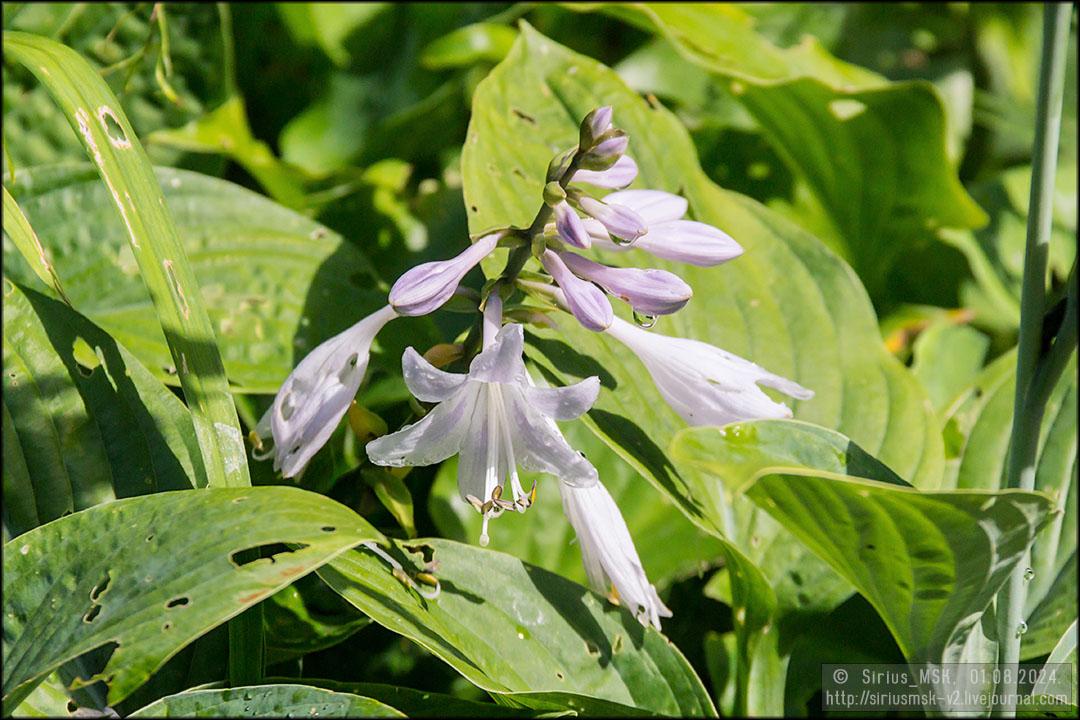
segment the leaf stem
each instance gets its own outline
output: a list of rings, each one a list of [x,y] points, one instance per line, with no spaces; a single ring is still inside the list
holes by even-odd
[[[1031,193],[1021,297],[1021,318],[1018,345],[1014,413],[1007,470],[1007,488],[1034,489],[1039,437],[1047,392],[1041,388],[1057,366],[1064,367],[1064,362],[1050,357],[1061,355],[1060,351],[1041,355],[1041,340],[1046,301],[1046,279],[1052,215],[1052,205],[1063,100],[1066,56],[1071,3],[1045,3],[1044,8],[1044,30],[1039,82]],[[1030,548],[1014,569],[997,597],[999,666],[1019,663],[1027,588],[1026,571],[1030,558]],[[1013,717],[1016,710],[1016,676],[1009,672],[994,695],[1001,700],[993,709],[994,716]],[[1064,324],[1060,337],[1062,351],[1068,346],[1068,330]]]

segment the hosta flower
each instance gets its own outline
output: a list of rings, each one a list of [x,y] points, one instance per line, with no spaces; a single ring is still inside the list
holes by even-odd
[[[688,202],[679,196],[657,190],[625,190],[608,194],[603,200],[610,207],[627,209],[636,213],[647,226],[647,231],[630,246],[614,242],[609,235],[626,238],[612,231],[608,224],[584,219],[583,222],[595,246],[605,250],[621,252],[633,248],[643,250],[663,259],[705,267],[718,265],[741,255],[744,249],[723,231],[704,223],[682,219],[688,208]]]
[[[281,386],[271,407],[256,429],[256,435],[266,436],[268,426],[273,438],[274,470],[281,470],[283,477],[290,477],[300,472],[315,453],[326,443],[350,405],[364,377],[369,361],[371,344],[382,327],[397,315],[393,307],[387,306],[368,316],[343,332],[321,343],[300,362]]]
[[[566,201],[562,200],[553,206],[556,228],[560,236],[569,244],[575,247],[584,249],[591,247],[591,238],[584,225],[582,220]]]
[[[616,317],[606,332],[632,350],[646,367],[662,397],[673,410],[691,426],[720,425],[745,419],[791,417],[792,413],[785,404],[773,401],[758,387],[758,383],[775,388],[794,398],[809,399],[815,394],[792,381],[769,372],[753,363],[707,343],[649,332]]]
[[[541,258],[542,265],[553,277],[563,292],[570,311],[581,324],[588,329],[597,332],[603,331],[609,327],[614,317],[612,307],[604,292],[591,283],[581,279],[568,269],[560,255],[548,249]]]
[[[408,316],[424,315],[434,311],[449,300],[466,274],[496,247],[503,233],[493,233],[480,238],[468,248],[456,257],[448,260],[428,262],[411,268],[396,281],[389,294],[389,303],[399,315]]]
[[[368,456],[375,464],[393,466],[434,464],[458,453],[459,457],[457,474],[459,494],[482,513],[484,521],[480,544],[487,545],[487,522],[509,508],[523,513],[533,501],[535,487],[526,493],[517,475],[517,464],[528,470],[547,472],[574,486],[587,486],[597,483],[597,471],[583,456],[568,445],[553,420],[569,420],[582,415],[596,400],[600,382],[595,376],[568,387],[539,389],[531,384],[522,361],[523,329],[518,323],[504,326],[471,363],[468,374],[453,374],[436,369],[409,347],[402,360],[405,383],[420,401],[440,403],[420,421],[394,433],[378,438],[367,445]],[[504,497],[504,484],[509,478],[511,492]],[[499,311],[490,315],[501,318],[501,303],[495,303]]]
[[[559,484],[563,508],[575,531],[582,555],[583,564],[590,584],[595,591],[607,594],[612,601],[625,605],[643,625],[651,624],[660,631],[660,617],[671,617],[672,613],[663,603],[645,574],[626,525],[615,503],[604,486],[598,482],[590,487],[575,487]]]
[[[572,252],[560,252],[559,256],[570,270],[580,277],[597,283],[607,291],[626,302],[637,312],[649,315],[662,315],[677,312],[687,303],[692,294],[692,289],[678,276],[665,270],[611,267],[594,262]]]
[[[647,222],[643,216],[633,208],[625,204],[609,204],[572,188],[567,191],[567,196],[580,207],[583,212],[601,223],[609,234],[621,239],[627,243],[633,243],[648,232]],[[646,192],[644,191],[622,191],[626,192]]]
[[[637,177],[639,170],[635,161],[629,155],[623,155],[609,169],[600,171],[577,170],[572,179],[573,183],[583,182],[594,186],[613,189],[626,187]]]

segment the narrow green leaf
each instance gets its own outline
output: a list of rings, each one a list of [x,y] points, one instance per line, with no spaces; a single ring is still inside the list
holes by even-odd
[[[294,683],[285,684],[250,686],[227,689],[210,689],[189,691],[163,698],[132,713],[129,717],[202,717],[209,718],[232,717],[406,717],[402,712],[371,698]]]
[[[517,37],[517,33],[514,29],[494,23],[475,23],[457,29],[437,39],[424,48],[420,56],[420,64],[431,70],[437,70],[470,66],[482,60],[494,62],[501,61],[509,51]]]
[[[70,305],[69,301],[64,293],[58,276],[38,238],[19,206],[4,185],[3,190],[3,211],[4,233],[11,238],[22,255],[38,277]]]
[[[645,628],[625,609],[613,607],[587,589],[507,555],[434,538],[393,543],[390,552],[407,572],[414,575],[433,561],[442,590],[433,601],[422,597],[397,579],[383,559],[364,549],[350,551],[319,571],[320,577],[379,624],[407,637],[438,656],[472,682],[516,706],[607,715],[648,714],[711,716],[716,713],[699,679],[675,646],[652,628]]]
[[[201,300],[197,283],[179,241],[176,227],[144,151],[116,99],[104,80],[74,51],[54,41],[25,33],[4,31],[4,50],[32,71],[53,96],[98,169],[125,224],[139,270],[149,290],[191,412],[211,485],[250,486],[244,445],[210,321]]]
[[[165,492],[100,505],[60,519],[19,536],[4,546],[3,598],[4,630],[3,703],[8,713],[54,668],[97,647],[116,646],[99,678],[109,683],[108,704],[121,701],[186,644],[363,540],[381,540],[381,535],[351,510],[323,496],[289,487],[258,487]],[[294,543],[301,546],[239,567],[232,558],[237,552],[277,543]]]

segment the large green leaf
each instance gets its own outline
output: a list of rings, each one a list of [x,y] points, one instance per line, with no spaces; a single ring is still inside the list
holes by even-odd
[[[384,292],[365,256],[332,231],[255,193],[225,181],[186,171],[159,169],[155,172],[175,221],[220,345],[226,373],[236,391],[274,393],[299,359],[325,339],[351,325],[386,301]],[[48,248],[73,304],[127,347],[164,381],[176,384],[176,371],[156,318],[149,294],[141,283],[125,237],[123,224],[107,204],[109,194],[90,167],[69,166],[18,171],[13,193]],[[348,298],[349,313],[339,311]],[[10,267],[28,277],[24,267]],[[5,261],[13,255],[5,248]]]
[[[206,486],[206,477],[190,415],[183,403],[110,336],[63,303],[5,280],[3,328],[4,488],[4,533],[9,538],[67,514],[119,497]]]
[[[257,487],[166,492],[103,504],[57,520],[19,536],[5,545],[3,580],[4,648],[3,687],[5,713],[16,706],[42,678],[63,663],[102,646],[115,647],[100,677],[109,684],[109,704],[121,701],[186,644],[363,540],[382,537],[353,511],[323,496],[289,487]],[[299,548],[238,566],[233,558],[237,552],[275,543],[296,543]]]
[[[729,88],[755,118],[790,165],[803,175],[826,209],[842,240],[837,247],[876,293],[897,253],[907,247],[912,235],[941,227],[971,228],[985,224],[986,216],[962,187],[946,153],[947,125],[943,103],[933,85],[924,81],[891,83],[877,74],[834,58],[810,36],[794,48],[780,49],[753,30],[753,17],[732,5],[645,3],[602,6],[609,12],[664,35],[687,60],[729,80]]]
[[[211,485],[250,486],[246,455],[234,405],[228,388],[212,325],[200,298],[199,288],[179,240],[177,230],[145,152],[111,89],[77,52],[50,39],[21,32],[4,31],[4,52],[26,66],[50,92],[92,159],[109,193],[104,205],[122,218],[134,260],[150,295],[191,413]]]
[[[538,712],[526,709],[514,708],[489,702],[479,702],[445,694],[386,684],[361,682],[357,683],[318,679],[304,678],[306,684],[341,692],[346,692],[374,699],[401,711],[412,717],[436,716],[441,717],[536,717]],[[277,680],[283,683],[288,681],[284,679]],[[275,681],[271,677],[268,682]]]
[[[398,710],[371,698],[299,684],[279,684],[218,689],[194,690],[163,698],[132,713],[129,717],[203,717],[207,718],[236,717],[406,717]]]
[[[636,546],[643,566],[650,581],[663,588],[673,580],[717,563],[723,555],[723,541],[703,532],[683,516],[673,503],[655,489],[601,440],[579,422],[564,424],[562,431],[572,447],[584,453],[601,472],[601,480],[616,501]],[[587,582],[573,528],[565,517],[559,492],[551,476],[524,471],[519,474],[526,489],[536,480],[537,498],[524,515],[507,515],[489,526],[490,549],[508,553],[582,584]],[[442,536],[462,542],[476,544],[483,520],[473,507],[460,498],[457,487],[457,460],[453,457],[439,468],[428,502],[429,510]]]
[[[415,641],[451,665],[473,683],[514,705],[550,710],[572,709],[591,714],[620,714],[715,715],[715,711],[699,679],[680,652],[656,630],[642,627],[626,609],[613,607],[583,587],[507,555],[438,539],[428,539],[394,543],[391,553],[408,573],[416,573],[429,562],[435,562],[442,590],[435,600],[427,600],[398,580],[383,559],[364,549],[347,552],[318,574],[349,601],[380,624]]]
[[[1029,582],[1025,612],[1029,626],[1038,630],[1025,637],[1021,647],[1021,657],[1026,660],[1046,653],[1076,615],[1075,610],[1063,611],[1076,592],[1076,573],[1075,569],[1078,468],[1077,447],[1077,382],[1075,357],[1058,382],[1048,400],[1040,436],[1039,459],[1033,489],[1049,494],[1060,511],[1032,546],[1031,566],[1034,574]],[[1009,352],[991,363],[955,401],[948,412],[946,431],[958,446],[958,458],[949,462],[946,487],[998,489],[1003,486],[1013,418],[1016,362],[1015,352]]]
[[[613,104],[616,123],[631,135],[630,152],[642,171],[633,186],[685,193],[694,217],[731,233],[746,249],[744,256],[719,268],[702,269],[667,263],[634,253],[602,258],[616,264],[647,264],[677,272],[697,291],[685,309],[662,320],[656,331],[711,342],[815,390],[813,400],[793,403],[796,417],[838,430],[920,488],[938,485],[943,460],[940,433],[924,390],[882,346],[870,303],[851,270],[811,236],[747,198],[722,191],[703,176],[684,128],[662,107],[644,102],[604,66],[559,46],[525,25],[514,51],[479,86],[474,97],[474,111],[462,158],[465,197],[472,231],[505,224],[529,225],[540,201],[540,181],[554,151],[575,144],[579,119],[597,105]],[[750,551],[737,535],[737,516],[754,513],[749,506],[731,509],[717,480],[668,457],[666,450],[672,436],[686,425],[663,403],[645,369],[628,350],[605,335],[584,331],[568,316],[558,316],[560,333],[541,328],[527,334],[527,352],[554,383],[566,383],[599,374],[602,387],[597,403],[585,420],[628,462],[668,494],[702,528],[732,537],[744,552]]]

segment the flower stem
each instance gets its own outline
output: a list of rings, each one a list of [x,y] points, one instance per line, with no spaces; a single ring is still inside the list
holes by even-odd
[[[1042,388],[1049,375],[1059,374],[1064,362],[1050,359],[1065,350],[1067,360],[1068,331],[1064,325],[1053,352],[1042,355],[1041,340],[1046,302],[1046,280],[1054,188],[1063,99],[1066,56],[1071,3],[1045,3],[1044,8],[1044,30],[1039,82],[1031,193],[1021,297],[1021,318],[1018,345],[1014,412],[1007,471],[1007,488],[1034,489],[1040,429],[1049,391]],[[998,661],[1000,665],[1019,663],[1027,586],[1025,575],[1030,559],[1029,548],[997,596]],[[1013,717],[1016,710],[1016,675],[1007,672],[1005,682],[998,686],[995,696],[1002,700],[992,709],[995,716]],[[1038,379],[1039,392],[1034,393]],[[1075,346],[1074,332],[1071,344]]]

